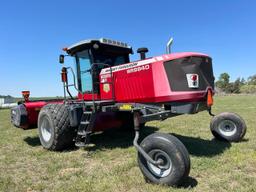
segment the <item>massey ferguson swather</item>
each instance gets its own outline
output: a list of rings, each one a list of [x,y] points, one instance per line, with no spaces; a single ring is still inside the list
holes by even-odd
[[[146,180],[155,183],[175,186],[180,185],[189,174],[190,168],[190,161],[189,154],[185,147],[178,139],[171,135],[162,133],[155,133],[147,136],[139,145],[138,141],[141,128],[146,130],[145,123],[155,120],[162,120],[182,114],[194,114],[207,109],[209,114],[214,116],[210,124],[210,129],[215,138],[235,142],[239,141],[244,137],[246,130],[245,122],[237,114],[225,112],[215,116],[210,112],[213,104],[214,86],[214,79],[212,67],[212,60],[208,55],[194,52],[170,53],[171,38],[167,45],[167,54],[155,57],[146,58],[147,48],[140,48],[136,51],[140,54],[140,60],[131,62],[128,55],[133,53],[132,48],[125,43],[104,38],[83,41],[63,49],[67,55],[60,55],[59,62],[63,64],[66,56],[74,57],[76,66],[75,70],[70,67],[62,67],[61,76],[64,87],[64,100],[38,101],[29,101],[29,91],[22,92],[26,100],[11,110],[11,120],[14,125],[25,129],[37,125],[41,144],[45,149],[57,151],[62,150],[74,144],[79,147],[83,147],[90,142],[90,137],[93,133],[113,128],[122,128],[130,126],[135,133],[135,137],[133,143],[138,152],[138,164]],[[70,91],[70,87],[74,87],[78,93],[78,97],[73,97]],[[71,82],[68,78],[68,72],[73,77]]]

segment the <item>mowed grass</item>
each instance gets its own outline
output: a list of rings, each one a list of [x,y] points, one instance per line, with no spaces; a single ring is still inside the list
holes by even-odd
[[[191,168],[190,176],[184,183],[184,185],[178,188],[174,188],[146,183],[137,165],[137,155],[136,151],[132,145],[133,132],[121,131],[119,130],[111,131],[101,134],[97,134],[92,137],[92,144],[84,149],[72,149],[68,151],[60,152],[53,152],[43,149],[40,145],[36,129],[24,131],[13,127],[10,123],[9,110],[0,110],[0,191],[8,191],[12,192],[17,191],[90,191],[109,191],[113,192],[126,191],[154,191],[158,192],[173,191],[246,191],[256,191],[256,96],[219,96],[215,98],[214,113],[219,113],[225,111],[235,112],[241,115],[245,120],[247,124],[247,134],[242,142],[231,144],[214,140],[209,129],[210,117],[206,111],[195,115],[185,115],[169,119],[162,122],[149,122],[143,132],[143,137],[155,131],[159,131],[173,134],[179,138],[186,146],[190,154],[192,167]]]

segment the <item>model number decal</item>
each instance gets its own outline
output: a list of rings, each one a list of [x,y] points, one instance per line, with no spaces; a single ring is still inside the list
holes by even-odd
[[[124,64],[117,66],[111,67],[113,73],[114,72],[120,71],[123,70],[128,70],[132,68],[133,67],[140,67],[145,65],[149,65],[157,60],[153,58],[149,58],[151,59],[148,59],[136,62],[125,64]],[[100,73],[101,75],[106,74],[111,72],[110,69],[111,68],[106,68],[102,69]]]
[[[146,70],[148,70],[150,67],[150,65],[145,65],[143,66],[142,66],[130,69],[127,70],[127,73],[132,73],[141,71]]]

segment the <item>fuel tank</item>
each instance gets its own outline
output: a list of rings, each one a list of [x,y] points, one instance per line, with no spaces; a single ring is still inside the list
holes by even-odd
[[[59,101],[30,101],[22,103],[12,108],[11,109],[11,123],[15,126],[19,128],[26,129],[36,128],[37,126],[37,122],[39,113],[42,107],[48,104],[59,103],[63,103],[62,99]],[[119,113],[115,112],[108,112],[102,113],[98,113],[95,124],[93,130],[94,132],[103,131],[109,129],[115,128],[119,128],[127,124],[132,121],[132,117],[130,113],[120,112]],[[76,124],[77,124],[75,127],[79,125],[82,112],[82,106],[76,107],[72,104],[70,107],[69,113],[70,111],[70,116],[73,116],[78,118]],[[72,122],[69,123],[72,124]]]
[[[199,53],[189,52],[184,53],[174,53],[150,58],[143,60],[121,65],[110,68],[101,69],[100,78],[100,87],[101,99],[115,99],[116,102],[127,102],[150,103],[159,103],[203,101],[206,97],[207,91],[210,89],[213,93],[214,87],[214,79],[212,67],[212,59],[207,55]]]
[[[63,103],[62,99],[58,101],[30,101],[22,103],[12,108],[11,109],[11,123],[15,126],[19,128],[27,129],[31,128],[35,128],[37,125],[37,123],[38,115],[42,107],[50,103]]]

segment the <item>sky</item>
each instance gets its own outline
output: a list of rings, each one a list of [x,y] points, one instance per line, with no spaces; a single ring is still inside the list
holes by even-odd
[[[139,59],[136,50],[140,47],[147,47],[149,51],[148,56],[157,56],[165,53],[165,46],[170,37],[174,38],[171,52],[185,52],[189,51],[206,53],[212,57],[213,61],[214,74],[217,79],[222,72],[229,72],[232,81],[239,77],[247,77],[256,73],[255,61],[256,51],[256,1],[251,0],[159,0],[155,1],[145,0],[138,1],[134,0],[125,1],[119,0],[95,0],[91,1],[79,0],[42,0],[10,0],[1,2],[0,9],[0,95],[20,96],[21,90],[30,90],[32,96],[63,96],[63,88],[60,79],[60,71],[62,66],[58,63],[58,56],[62,53],[62,48],[84,39],[105,37],[126,42],[133,47],[135,54],[131,56],[132,61]],[[73,66],[73,60],[67,60],[66,65]]]

